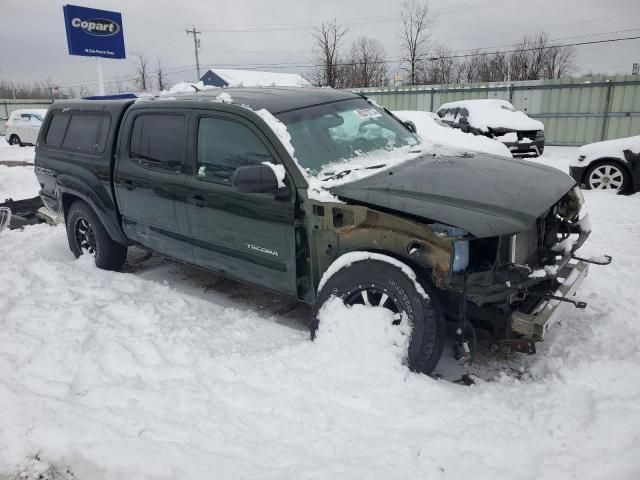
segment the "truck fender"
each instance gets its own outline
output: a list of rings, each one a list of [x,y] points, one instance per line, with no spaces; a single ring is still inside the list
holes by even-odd
[[[61,175],[57,176],[56,192],[59,204],[65,217],[69,207],[75,199],[80,199],[87,203],[93,210],[101,221],[110,237],[115,241],[124,245],[130,245],[131,243],[124,234],[120,224],[118,211],[116,207],[104,188],[98,189],[93,189],[76,178],[68,175]]]

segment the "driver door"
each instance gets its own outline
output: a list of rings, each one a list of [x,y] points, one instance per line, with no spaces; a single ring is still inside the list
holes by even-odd
[[[184,187],[179,189],[178,197],[186,198],[187,216],[192,240],[195,263],[209,270],[221,271],[232,278],[296,296],[295,247],[295,188],[288,198],[277,198],[272,194],[239,192],[231,184],[231,176],[237,167],[260,164],[266,162],[281,163],[274,148],[256,126],[241,117],[227,113],[204,111],[193,115],[190,127],[190,140],[189,159],[193,173],[187,177]]]

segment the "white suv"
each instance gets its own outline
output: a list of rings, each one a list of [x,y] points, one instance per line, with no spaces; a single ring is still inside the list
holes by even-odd
[[[30,144],[35,145],[39,131],[47,111],[46,109],[14,110],[10,115],[6,124],[5,139],[11,145],[21,145]]]

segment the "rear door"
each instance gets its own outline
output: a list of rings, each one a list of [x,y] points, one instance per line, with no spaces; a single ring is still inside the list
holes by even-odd
[[[204,268],[222,271],[230,277],[296,296],[295,267],[295,232],[294,227],[295,205],[295,189],[291,188],[292,193],[286,198],[277,198],[272,194],[240,193],[231,186],[231,176],[237,167],[265,162],[282,163],[277,157],[277,153],[266,137],[255,125],[243,118],[229,113],[193,112],[190,127],[190,140],[189,159],[194,173],[188,176],[183,193],[187,202],[187,210],[196,263]]]
[[[141,109],[132,111],[125,120],[120,141],[114,175],[115,193],[122,217],[122,221],[127,237],[155,251],[183,261],[193,262],[193,253],[189,238],[183,234],[188,228],[185,206],[184,202],[176,201],[176,190],[185,183],[183,168],[186,156],[186,133],[189,116],[188,110],[176,109]]]

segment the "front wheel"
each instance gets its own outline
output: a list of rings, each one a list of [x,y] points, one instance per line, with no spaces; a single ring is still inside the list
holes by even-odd
[[[429,375],[436,366],[442,354],[444,339],[444,318],[435,295],[428,284],[419,284],[410,268],[393,258],[380,254],[357,252],[346,256],[353,256],[354,261],[330,276],[326,283],[322,286],[315,303],[311,325],[311,336],[314,338],[319,325],[318,313],[323,304],[333,296],[341,298],[345,304],[350,306],[357,304],[384,308],[391,311],[394,324],[400,324],[403,317],[407,319],[412,328],[407,354],[407,363],[411,370]]]
[[[107,233],[102,223],[89,205],[82,201],[76,201],[70,207],[66,217],[66,227],[69,246],[76,259],[85,253],[94,257],[96,266],[101,269],[118,271],[122,269],[126,260],[127,252],[127,247],[115,242]]]
[[[618,164],[613,162],[602,162],[595,165],[588,170],[585,184],[587,189],[610,190],[620,192],[624,192],[629,184],[629,177],[626,169]]]
[[[11,145],[22,145],[21,142],[20,138],[17,135],[13,134],[9,137],[9,142],[7,142]]]

